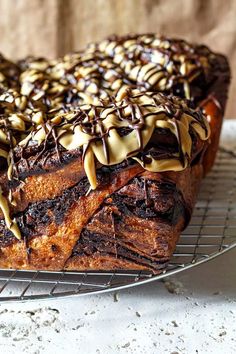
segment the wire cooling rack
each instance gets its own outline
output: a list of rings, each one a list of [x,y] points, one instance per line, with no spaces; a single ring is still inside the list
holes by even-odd
[[[0,301],[22,301],[36,299],[44,299],[76,295],[88,294],[120,289],[160,279],[200,264],[213,258],[236,246],[236,154],[221,148],[218,153],[216,162],[212,171],[202,183],[201,189],[195,209],[189,226],[182,234],[170,263],[165,271],[161,275],[154,276],[148,272],[127,271],[123,272],[57,272],[35,271],[0,270]]]

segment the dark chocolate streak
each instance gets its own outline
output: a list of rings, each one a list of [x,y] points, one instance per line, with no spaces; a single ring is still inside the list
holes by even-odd
[[[39,146],[35,144],[24,149],[24,158],[20,157],[22,152],[20,147],[17,148],[15,154],[15,161],[17,165],[18,175],[18,179],[13,179],[8,182],[10,188],[16,187],[20,182],[29,176],[47,173],[63,167],[77,159],[82,157],[82,150],[78,149],[69,151],[64,149],[61,145],[59,148],[60,152],[60,161],[55,151],[54,146],[50,147],[44,152],[39,160],[37,160],[37,154],[41,151]],[[145,150],[137,157],[143,157],[150,152],[154,158],[155,150],[160,150],[158,155],[159,159],[164,158],[168,158],[168,156],[178,151],[177,148],[178,143],[175,136],[166,129],[159,128],[155,130],[153,136]],[[120,128],[118,132],[120,136],[124,136],[130,133],[131,129],[127,127],[128,128]],[[133,163],[129,158],[129,164]],[[117,168],[119,169],[120,164],[117,164]],[[114,167],[110,166],[108,167],[114,169]],[[193,154],[194,152],[194,144],[193,146]]]
[[[83,178],[79,183],[71,188],[64,191],[62,195],[56,198],[35,203],[31,204],[24,212],[19,213],[15,215],[15,219],[16,219],[22,234],[23,238],[32,238],[35,234],[39,235],[38,229],[45,227],[54,221],[58,225],[62,223],[65,214],[72,204],[76,200],[87,192],[89,188],[89,184],[87,178]],[[0,234],[2,235],[0,238],[0,247],[5,247],[15,242],[21,242],[16,239],[9,229],[6,228],[4,220],[0,220]]]
[[[63,222],[64,216],[74,201],[78,200],[80,196],[85,195],[89,189],[90,185],[86,176],[85,176],[74,186],[63,191],[61,195],[55,198],[42,201],[30,204],[24,211],[13,215],[16,219],[20,228],[23,237],[31,238],[36,231],[38,226],[45,226],[52,222],[54,222],[59,225]],[[100,186],[110,183],[114,173],[118,173],[120,169],[128,168],[136,162],[131,160],[127,160],[119,164],[112,166],[105,166],[98,170],[97,171],[97,179]],[[3,218],[0,222],[0,247],[5,247],[15,242],[19,242],[5,225]]]
[[[135,177],[128,185],[140,186],[138,188],[146,188],[147,194],[143,193],[141,197],[134,198],[124,195],[125,191],[121,190],[113,194],[106,200],[103,203],[100,210],[109,203],[108,200],[112,199],[112,204],[126,215],[134,215],[140,218],[151,219],[158,218],[167,223],[173,225],[178,222],[180,215],[185,217],[186,222],[188,222],[190,212],[181,194],[173,183],[169,183],[153,181],[146,181],[141,177]],[[74,202],[78,200],[80,196],[84,195],[88,191],[89,185],[87,178],[85,176],[78,184],[71,188],[64,191],[62,195],[53,199],[31,204],[25,211],[16,215],[15,216],[21,231],[23,238],[29,240],[36,235],[38,236],[42,234],[45,227],[53,222],[59,225],[62,223],[67,212]],[[0,220],[0,234],[2,235],[0,239],[0,247],[5,247],[15,242],[19,242],[5,226],[4,220]],[[112,171],[107,166],[98,171],[97,176],[101,186],[110,182],[113,177]],[[147,199],[148,189],[154,187],[158,188],[159,192],[156,200],[151,200]],[[163,199],[163,203],[159,202]]]
[[[9,188],[16,188],[20,183],[20,181],[24,181],[27,177],[35,175],[44,174],[51,172],[63,167],[77,159],[82,157],[82,151],[79,149],[68,151],[60,147],[60,161],[53,148],[48,150],[47,151],[47,159],[44,164],[44,153],[41,160],[36,161],[37,156],[34,155],[38,148],[38,146],[32,146],[27,148],[25,156],[27,160],[21,158],[20,149],[16,150],[15,158],[19,161],[17,162],[18,168],[18,179],[13,179],[8,181]],[[150,162],[146,156],[149,154],[155,159],[166,159],[173,156],[173,154],[178,152],[178,143],[176,137],[166,129],[159,128],[154,131],[153,135],[145,149],[136,156],[146,163]],[[195,156],[197,149],[198,151],[197,144],[198,139],[194,131],[190,126],[190,133],[192,140],[192,155],[195,160]],[[118,131],[121,136],[129,134],[131,128],[122,128]],[[122,165],[124,166],[131,165],[135,163],[132,159],[127,159]],[[114,166],[108,166],[109,170],[120,169],[121,164],[118,164]],[[105,165],[103,168],[106,169]],[[201,151],[199,153],[201,156]]]
[[[28,177],[31,176],[45,174],[56,171],[57,169],[61,169],[70,163],[81,157],[82,153],[79,149],[71,151],[67,151],[65,150],[61,151],[60,161],[55,153],[54,149],[50,150],[50,148],[47,152],[47,154],[52,154],[47,159],[46,163],[44,164],[43,155],[41,160],[40,160],[35,163],[37,156],[32,156],[27,159],[20,159],[18,163],[18,178],[14,179],[8,180],[8,184],[9,188],[15,188],[23,181]]]
[[[97,233],[92,233],[85,229],[82,234],[79,242],[74,249],[71,258],[76,257],[83,257],[85,256],[90,257],[94,254],[98,256],[109,256],[113,258],[117,258],[123,260],[131,261],[133,263],[146,266],[155,270],[159,270],[164,269],[168,260],[167,258],[160,258],[154,261],[153,259],[147,256],[144,256],[118,243],[114,247],[114,240],[108,239],[105,235]]]
[[[151,180],[145,180],[141,178],[137,177],[131,182],[134,184],[138,184],[141,189],[146,189],[146,194],[143,199],[143,195],[140,199],[139,197],[135,198],[125,195],[125,191],[121,194],[119,191],[111,196],[112,202],[117,208],[120,212],[120,215],[135,215],[141,218],[147,219],[151,219],[156,217],[160,217],[166,220],[170,224],[174,225],[178,222],[180,215],[185,215],[186,224],[188,223],[190,218],[190,213],[181,194],[173,183],[164,182],[159,182]],[[156,192],[156,199],[151,199],[148,195],[153,185],[158,188],[158,195]],[[117,218],[119,219],[119,215]]]
[[[135,232],[135,221],[133,218],[133,223],[130,230],[125,218],[127,217],[134,218],[154,220],[167,223],[169,225],[175,226],[182,216],[187,224],[190,218],[191,209],[186,203],[174,183],[168,182],[163,182],[151,180],[147,180],[141,177],[135,177],[132,181],[105,200],[102,206],[93,216],[82,231],[81,235],[76,244],[68,261],[75,256],[88,256],[95,254],[98,256],[110,255],[129,260],[141,265],[146,265],[155,269],[160,269],[160,264],[167,262],[166,257],[164,261],[159,260],[155,261],[147,255],[145,257],[131,250],[130,247],[126,247],[127,241],[123,240],[122,236],[118,231],[122,225],[126,225],[125,230],[129,233]],[[159,239],[159,242],[165,242],[164,248],[168,247],[167,241]],[[131,196],[134,188],[136,189],[136,198]],[[100,229],[99,225],[103,225],[103,230]],[[110,209],[105,209],[108,205]],[[102,233],[106,229],[106,234]],[[112,213],[108,212],[112,209]]]

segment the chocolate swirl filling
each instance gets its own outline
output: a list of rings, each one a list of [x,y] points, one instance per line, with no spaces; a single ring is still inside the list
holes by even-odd
[[[0,170],[7,170],[8,179],[12,183],[20,178],[18,166],[24,160],[27,166],[27,152],[30,148],[35,154],[34,165],[42,159],[46,163],[51,151],[56,151],[58,162],[61,162],[61,151],[81,151],[84,168],[92,190],[97,187],[96,171],[97,166],[109,166],[119,164],[128,159],[132,159],[148,171],[157,172],[174,170],[179,171],[189,167],[195,155],[193,151],[193,143],[201,150],[210,135],[208,123],[200,110],[190,108],[185,101],[156,92],[176,93],[183,97],[190,99],[201,97],[201,93],[196,94],[196,87],[206,87],[211,81],[210,68],[214,64],[215,56],[208,48],[191,45],[184,41],[166,39],[150,34],[137,36],[114,37],[96,44],[89,45],[84,51],[68,55],[61,59],[51,61],[41,58],[28,58],[15,65],[1,57],[0,62],[1,83],[0,90]],[[0,188],[0,206],[3,212],[6,224],[16,237],[20,238],[20,233],[16,222],[11,219],[8,204],[15,201]],[[175,149],[163,151],[153,146],[154,138],[157,131],[165,131],[175,142]]]

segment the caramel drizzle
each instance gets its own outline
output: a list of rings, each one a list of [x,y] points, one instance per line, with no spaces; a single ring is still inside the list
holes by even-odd
[[[19,143],[22,147],[31,141],[39,145],[43,145],[34,162],[35,163],[44,155],[47,148],[48,140],[53,139],[58,158],[60,161],[60,146],[67,150],[74,150],[80,148],[83,150],[83,158],[85,170],[89,179],[92,189],[95,189],[97,184],[94,159],[99,161],[103,165],[111,165],[119,163],[130,157],[134,157],[146,169],[151,171],[172,170],[180,170],[184,168],[188,165],[191,158],[191,138],[189,134],[190,126],[195,130],[201,140],[206,140],[209,136],[209,127],[199,111],[190,110],[182,101],[176,98],[168,99],[163,95],[150,92],[141,93],[137,90],[126,91],[122,100],[118,101],[113,99],[99,106],[87,105],[82,106],[72,113],[56,116],[52,120],[35,127],[24,140]],[[151,137],[154,130],[159,128],[166,129],[176,136],[178,143],[178,149],[179,153],[166,160],[162,160],[162,164],[156,164],[154,169],[154,160],[149,166],[144,164],[137,156],[140,152],[144,150]],[[120,128],[129,128],[131,132],[127,135],[121,137],[117,130]]]
[[[21,157],[28,163],[23,154],[28,145],[33,143],[42,146],[34,162],[35,164],[44,155],[44,164],[49,155],[46,152],[49,141],[53,141],[59,162],[61,148],[68,150],[82,148],[84,167],[92,188],[96,189],[96,160],[105,166],[118,163],[129,157],[134,159],[149,171],[181,170],[187,167],[191,158],[191,140],[189,129],[194,129],[201,140],[207,140],[209,136],[209,127],[200,112],[192,111],[182,102],[174,98],[170,99],[152,92],[142,92],[148,89],[168,92],[177,83],[183,84],[185,97],[191,98],[191,82],[201,74],[207,75],[212,54],[207,47],[194,47],[183,41],[169,40],[152,35],[121,37],[115,37],[97,44],[92,44],[84,51],[53,61],[31,58],[16,65],[0,57],[0,89],[2,79],[3,84],[0,93],[0,156],[8,161],[8,178],[18,178],[17,163],[14,158],[15,147],[21,150]],[[178,145],[178,153],[173,155],[166,154],[166,158],[155,160],[151,155],[147,156],[150,163],[145,163],[139,153],[144,150],[154,129],[165,128],[177,137]],[[121,138],[117,132],[121,128],[129,128],[132,132]],[[4,207],[5,219],[10,218],[10,211]],[[2,191],[0,196],[2,208],[6,205]],[[15,75],[11,82],[9,74],[14,69]],[[13,231],[16,237],[20,237],[18,231]],[[15,204],[10,195],[9,202]],[[138,91],[130,89],[138,87]],[[121,145],[122,151],[118,151]]]
[[[134,159],[147,170],[157,172],[171,170],[180,171],[187,167],[191,159],[192,140],[190,134],[190,129],[194,130],[201,140],[208,140],[210,132],[208,124],[199,110],[190,110],[185,103],[176,97],[168,98],[160,94],[149,92],[141,93],[137,90],[129,91],[124,92],[123,100],[119,101],[113,98],[100,106],[88,105],[82,106],[73,112],[56,116],[51,120],[33,127],[26,138],[17,143],[22,147],[22,153],[30,141],[44,146],[36,157],[35,161],[41,158],[47,149],[48,140],[52,139],[60,161],[60,146],[67,150],[83,149],[84,168],[92,189],[96,189],[97,185],[96,174],[96,160],[103,165],[111,165],[120,163],[129,157]],[[154,159],[151,155],[147,155],[151,162],[145,163],[139,156],[139,152],[143,151],[151,138],[154,130],[159,128],[166,129],[176,136],[178,143],[178,153],[174,153],[166,158],[160,159]],[[120,136],[118,132],[119,128],[130,128],[128,135]],[[9,169],[16,171],[16,166],[14,160],[10,158]],[[9,157],[13,156],[14,149],[10,148]]]
[[[134,82],[136,86],[142,87],[146,90],[164,91],[170,92],[173,87],[179,83],[183,85],[184,91],[184,97],[189,99],[193,98],[191,92],[191,84],[195,79],[201,75],[207,77],[214,55],[206,46],[197,46],[191,45],[185,41],[174,39],[168,39],[152,34],[137,35],[122,37],[114,36],[97,44],[91,44],[88,48],[89,53],[97,54],[100,53],[112,59],[123,71],[124,75],[129,82]]]

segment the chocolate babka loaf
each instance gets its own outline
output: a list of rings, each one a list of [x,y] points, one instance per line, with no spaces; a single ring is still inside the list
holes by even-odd
[[[155,35],[142,35],[125,37],[113,37],[100,43],[90,45],[83,51],[71,54],[57,60],[30,57],[13,64],[0,56],[0,268],[63,270],[146,269],[158,273],[165,268],[173,252],[181,232],[189,222],[203,174],[211,167],[217,147],[230,76],[227,61],[223,56],[215,54],[205,47],[191,45],[184,41],[161,38]]]

